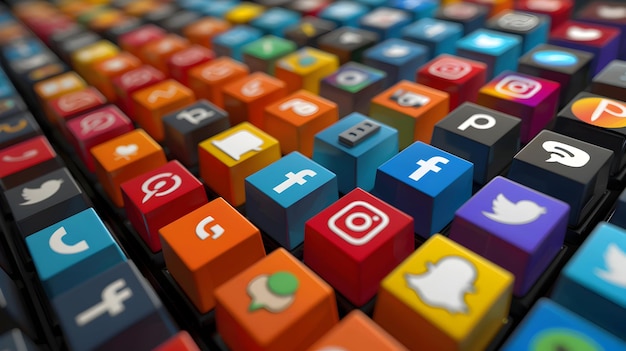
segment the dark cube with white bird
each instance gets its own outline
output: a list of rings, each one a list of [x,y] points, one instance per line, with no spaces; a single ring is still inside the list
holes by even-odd
[[[451,228],[449,238],[514,274],[515,278],[513,294],[521,297],[526,294],[549,265],[558,253],[564,241],[569,214],[569,205],[551,197],[502,177],[496,177],[478,192],[456,212]]]
[[[25,237],[86,209],[92,206],[90,200],[76,182],[66,167],[44,174],[38,178],[6,191],[5,196],[18,227],[20,234]]]

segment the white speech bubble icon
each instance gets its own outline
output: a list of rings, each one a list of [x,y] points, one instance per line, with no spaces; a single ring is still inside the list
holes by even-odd
[[[545,150],[550,153],[550,157],[545,161],[551,163],[559,163],[568,167],[579,168],[585,166],[590,159],[590,155],[586,152],[570,145],[555,141],[547,141],[542,144],[542,146]]]
[[[248,131],[243,130],[232,134],[224,139],[211,141],[215,146],[235,160],[239,161],[242,155],[250,151],[261,151],[260,147],[263,143],[263,140],[252,133]]]
[[[252,300],[248,308],[249,312],[253,312],[262,309],[272,313],[280,313],[289,307],[295,299],[295,294],[299,285],[299,279],[293,274],[286,271],[280,271],[270,275],[266,274],[259,275],[249,282],[247,288],[247,292]]]

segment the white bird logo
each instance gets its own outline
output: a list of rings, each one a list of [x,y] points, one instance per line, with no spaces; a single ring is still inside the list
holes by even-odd
[[[622,251],[614,242],[608,245],[603,257],[605,261],[606,269],[598,268],[595,269],[595,274],[600,278],[610,283],[622,288],[626,288],[626,252]]]
[[[534,202],[529,200],[522,200],[514,203],[509,200],[501,193],[492,201],[492,212],[482,211],[482,214],[494,221],[505,224],[516,225],[520,225],[530,223],[536,220],[541,215],[547,212],[546,208],[540,206]]]
[[[20,204],[22,206],[30,205],[38,203],[43,201],[49,198],[58,192],[64,179],[53,179],[45,181],[39,188],[24,188],[21,195],[26,201]]]

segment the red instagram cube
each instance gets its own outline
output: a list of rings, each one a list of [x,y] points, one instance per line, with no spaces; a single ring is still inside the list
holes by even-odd
[[[450,97],[450,112],[465,101],[476,102],[478,91],[486,82],[486,65],[480,62],[454,56],[450,55],[442,54],[430,61],[419,69],[416,76],[416,82],[448,93]]]
[[[357,187],[333,204],[306,222],[305,227],[304,252],[304,262],[355,305],[362,306],[374,296],[378,289],[381,280],[414,250],[413,218]]]

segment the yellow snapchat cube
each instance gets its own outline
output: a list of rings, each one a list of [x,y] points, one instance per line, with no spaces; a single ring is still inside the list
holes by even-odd
[[[107,40],[101,40],[75,51],[76,52],[72,53],[71,60],[72,65],[77,73],[84,77],[87,82],[93,85],[98,82],[98,77],[93,70],[93,66],[97,63],[109,58],[116,56],[120,51],[116,45]]]
[[[485,348],[503,325],[509,311],[514,278],[512,274],[440,234],[435,234],[385,278],[382,282],[374,312],[374,320],[408,348],[414,350],[481,350]]]

